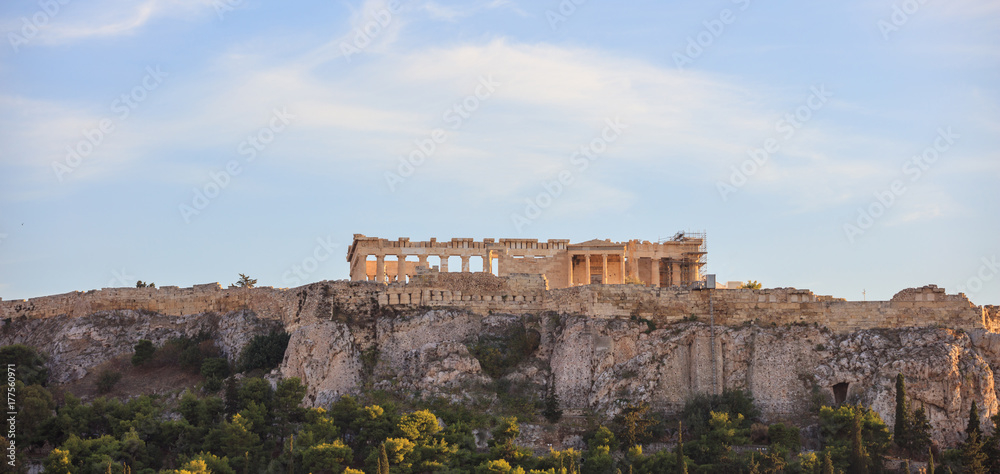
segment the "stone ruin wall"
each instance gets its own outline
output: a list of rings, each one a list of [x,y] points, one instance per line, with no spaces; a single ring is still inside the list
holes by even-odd
[[[407,311],[423,308],[458,308],[482,314],[493,312],[516,314],[551,312],[576,314],[597,318],[643,318],[666,324],[693,317],[706,323],[712,315],[716,324],[733,326],[751,323],[762,325],[818,324],[841,334],[862,329],[941,326],[954,329],[1000,331],[998,306],[975,306],[963,294],[951,295],[933,285],[900,291],[889,301],[858,302],[814,294],[810,291],[787,288],[752,290],[710,290],[671,288],[652,288],[636,285],[594,285],[548,290],[544,275],[516,274],[502,277],[481,273],[467,274],[431,272],[414,278],[410,284],[380,285],[376,283],[342,281],[322,282],[291,289],[259,288],[222,288],[218,283],[182,288],[116,288],[78,292],[21,300],[0,301],[0,319],[24,318],[49,318],[64,314],[77,317],[105,310],[128,309],[176,316],[209,312],[224,313],[245,309],[253,311],[263,318],[281,320],[286,326],[296,324],[303,314],[316,315],[343,313],[372,315],[383,309]]]

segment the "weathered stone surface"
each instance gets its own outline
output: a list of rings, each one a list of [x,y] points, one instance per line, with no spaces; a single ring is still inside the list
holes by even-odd
[[[292,333],[284,359],[279,369],[282,378],[299,377],[307,386],[306,402],[311,406],[327,406],[342,395],[355,392],[359,383],[361,371],[360,353],[353,342],[353,337],[349,328],[345,324],[331,321],[319,321],[307,326],[300,326]]]
[[[0,303],[4,321],[0,344],[27,343],[49,354],[54,383],[76,380],[104,361],[129,352],[141,337],[160,343],[173,336],[212,332],[231,360],[252,337],[280,326],[293,335],[279,374],[300,377],[309,385],[308,404],[324,406],[341,394],[358,390],[364,384],[405,394],[442,395],[458,400],[489,381],[467,346],[480,335],[495,333],[512,324],[523,324],[540,332],[540,347],[507,379],[534,389],[552,384],[568,413],[587,409],[610,415],[620,408],[619,400],[646,401],[658,409],[676,413],[692,395],[733,388],[750,389],[768,421],[801,421],[817,397],[832,397],[834,384],[848,384],[847,399],[872,406],[892,424],[895,374],[904,373],[914,405],[925,405],[938,441],[955,442],[973,400],[985,418],[999,411],[993,369],[1000,366],[1000,334],[996,333],[997,306],[975,306],[963,295],[948,295],[935,286],[903,290],[888,302],[849,302],[794,289],[704,291],[621,285],[596,285],[514,295],[514,286],[491,288],[491,294],[465,294],[463,290],[356,282],[322,282],[291,289],[222,289],[214,284],[185,289],[116,289]],[[711,314],[719,324],[713,329],[705,323]]]
[[[50,378],[53,383],[66,383],[84,377],[89,369],[120,355],[134,352],[134,345],[141,339],[148,339],[159,345],[172,337],[195,336],[202,331],[212,335],[226,357],[234,361],[243,347],[255,336],[282,327],[275,321],[261,320],[250,312],[239,311],[223,315],[207,314],[195,314],[177,317],[129,310],[102,311],[82,317],[61,316],[45,319],[26,319],[6,323],[0,333],[0,345],[20,343],[34,346],[49,355]]]

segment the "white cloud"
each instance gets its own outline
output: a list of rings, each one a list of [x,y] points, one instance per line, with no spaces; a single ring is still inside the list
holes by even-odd
[[[214,15],[216,2],[212,0],[148,0],[141,2],[118,0],[105,0],[83,3],[73,3],[73,10],[63,6],[46,25],[39,25],[37,37],[31,40],[46,44],[60,44],[93,38],[110,37],[133,34],[155,19],[162,18],[177,18],[189,20]],[[8,21],[7,30],[19,30],[19,20]]]

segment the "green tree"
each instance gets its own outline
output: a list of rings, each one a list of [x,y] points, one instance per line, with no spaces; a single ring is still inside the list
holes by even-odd
[[[283,438],[289,434],[292,423],[298,423],[304,420],[305,408],[299,407],[307,391],[307,387],[301,383],[301,379],[297,377],[290,377],[292,378],[283,379],[277,383],[274,396],[274,407],[272,412],[278,424],[280,436]]]
[[[139,366],[152,359],[156,351],[155,347],[151,341],[146,339],[141,339],[134,347],[134,354],[131,359],[132,366]]]
[[[935,474],[935,462],[932,448],[928,448],[928,457],[926,474]]]
[[[963,472],[967,474],[985,474],[987,471],[985,467],[987,457],[983,452],[983,442],[980,438],[980,432],[973,430],[961,447],[961,461],[963,468]]]
[[[291,336],[283,331],[273,331],[266,335],[257,335],[242,349],[237,366],[240,373],[258,369],[269,371],[278,366],[282,362]]]
[[[931,443],[931,427],[924,407],[921,406],[914,412],[907,437],[909,438],[909,447],[911,452],[918,453],[928,449]]]
[[[257,279],[253,279],[248,276],[244,274],[240,273],[238,281],[234,285],[235,287],[248,288],[254,288],[257,282]]]
[[[854,422],[857,415],[861,417],[863,447],[870,459],[880,459],[891,444],[891,432],[879,415],[869,408],[858,405],[849,405],[845,404],[835,408],[823,406],[820,410],[820,429],[825,448],[830,452],[836,470],[849,470],[855,439]]]
[[[377,474],[390,474],[388,456],[386,450],[385,444],[384,442],[380,445],[380,449],[378,463]]]
[[[895,386],[896,391],[895,396],[895,417],[893,434],[897,446],[906,449],[910,449],[909,436],[910,423],[909,416],[910,415],[909,406],[906,397],[905,380],[902,373],[898,373],[896,377]]]
[[[544,407],[542,413],[545,418],[551,423],[556,423],[561,419],[563,412],[560,407],[560,400],[554,389],[554,384],[550,384],[550,385],[546,392],[546,396],[544,402]]]
[[[755,280],[748,280],[748,281],[744,283],[739,287],[742,289],[761,289],[762,285],[758,282]]]
[[[852,473],[859,474],[868,474],[870,471],[870,459],[863,440],[862,425],[862,414],[857,412],[854,415],[851,427],[851,444],[850,467]]]
[[[986,439],[984,437],[981,428],[977,404],[973,399],[970,409],[966,430],[967,438],[962,444],[960,448],[961,452],[961,461],[963,468],[963,472],[973,474],[985,473],[988,460],[988,456],[984,451]]]
[[[520,434],[520,429],[516,417],[501,417],[498,426],[492,430],[493,439],[490,442],[490,456],[494,459],[504,459],[515,464],[520,462],[531,454],[530,451],[518,446],[514,441],[516,437]]]
[[[57,408],[50,392],[40,385],[25,386],[19,379],[16,383],[16,392],[19,396],[20,407],[18,411],[17,428],[21,431],[20,438],[30,443],[39,443],[46,442],[43,429],[53,416],[53,410]]]
[[[990,473],[1000,473],[1000,425],[1000,413],[989,418],[992,425],[991,434],[984,439],[984,444],[983,451],[987,458],[987,468]]]
[[[649,430],[650,426],[654,425],[655,421],[648,415],[649,407],[648,403],[643,402],[638,404],[629,404],[616,416],[615,423],[619,437],[625,441],[625,449],[648,442],[651,438]]]
[[[71,474],[73,470],[72,458],[68,450],[58,448],[54,448],[46,458],[44,464],[44,470],[46,473],[61,474]]]
[[[435,415],[428,410],[420,410],[404,415],[399,422],[399,428],[407,438],[415,442],[420,441],[427,441],[432,436],[441,430]]]
[[[980,424],[980,420],[977,405],[974,399],[971,405],[969,414],[969,418],[966,430],[966,434],[970,435],[974,432],[982,438],[982,432]]]
[[[683,427],[682,422],[678,422],[677,443],[675,450],[675,459],[676,457],[675,466],[675,474],[687,474],[687,465],[684,457],[683,436]]]
[[[344,468],[343,466],[349,462],[353,456],[352,450],[340,440],[336,440],[331,443],[325,443],[310,447],[306,449],[302,452],[303,460],[303,467],[314,473],[340,473]]]
[[[15,344],[1,347],[0,348],[0,364],[7,368],[11,363],[16,367],[17,379],[27,385],[36,385],[46,386],[48,377],[48,369],[45,364],[49,358],[34,348],[23,344]]]
[[[830,450],[824,450],[823,462],[821,472],[821,474],[834,474],[834,468],[833,464]]]

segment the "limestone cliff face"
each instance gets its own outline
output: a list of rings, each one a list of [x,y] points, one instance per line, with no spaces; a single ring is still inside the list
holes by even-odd
[[[926,408],[938,442],[959,442],[970,405],[975,400],[985,420],[999,409],[993,368],[1000,367],[1000,335],[983,331],[966,332],[935,328],[873,329],[841,334],[807,325],[714,327],[701,322],[684,322],[654,327],[641,320],[599,318],[548,313],[541,315],[482,314],[459,310],[427,309],[404,313],[353,314],[306,300],[285,319],[260,319],[251,311],[173,316],[127,310],[99,312],[80,317],[58,316],[45,319],[11,319],[0,329],[0,344],[26,343],[49,354],[53,383],[72,382],[112,357],[131,352],[134,344],[143,337],[161,343],[170,337],[210,332],[232,360],[252,337],[283,326],[292,336],[285,358],[275,375],[300,377],[308,386],[306,404],[323,407],[343,394],[369,387],[418,396],[444,396],[459,401],[492,396],[486,386],[492,381],[469,350],[481,335],[498,335],[517,325],[538,333],[538,347],[506,377],[511,384],[540,396],[551,383],[568,413],[589,409],[612,416],[623,402],[648,401],[654,408],[676,413],[692,395],[733,388],[750,389],[767,421],[801,422],[817,402],[833,403],[837,386],[843,399],[872,406],[891,425],[894,413],[894,376],[905,374],[912,404]]]
[[[451,311],[429,311],[406,317],[381,318],[365,328],[333,321],[300,326],[295,332],[280,373],[302,377],[310,386],[310,403],[325,405],[339,395],[355,391],[367,379],[372,387],[423,396],[445,396],[461,401],[490,381],[468,349],[478,335],[494,333],[500,326],[522,323],[541,334],[540,347],[507,378],[514,383],[524,383],[541,397],[545,386],[552,382],[564,408],[573,412],[588,409],[611,415],[625,402],[645,401],[668,412],[677,412],[691,395],[734,388],[751,390],[767,421],[800,421],[818,403],[834,403],[834,386],[842,387],[841,399],[872,406],[891,425],[894,415],[894,379],[897,373],[905,374],[912,404],[925,407],[939,442],[959,442],[969,408],[975,400],[985,419],[999,409],[991,362],[1000,359],[1000,339],[991,334],[979,334],[980,347],[965,333],[942,329],[866,330],[843,335],[808,326],[714,328],[702,323],[684,323],[650,331],[647,325],[638,321],[559,316],[528,318],[505,315],[481,315]]]
[[[35,347],[49,356],[50,382],[57,384],[75,381],[85,376],[89,370],[119,355],[133,353],[135,344],[141,339],[149,339],[158,345],[173,337],[194,336],[201,332],[212,334],[225,355],[234,361],[240,351],[253,337],[282,327],[278,322],[258,319],[254,314],[246,311],[239,311],[220,316],[216,314],[195,314],[184,316],[170,316],[129,310],[99,311],[83,317],[58,316],[46,319],[21,319],[5,322],[0,332],[0,345],[21,343]]]

